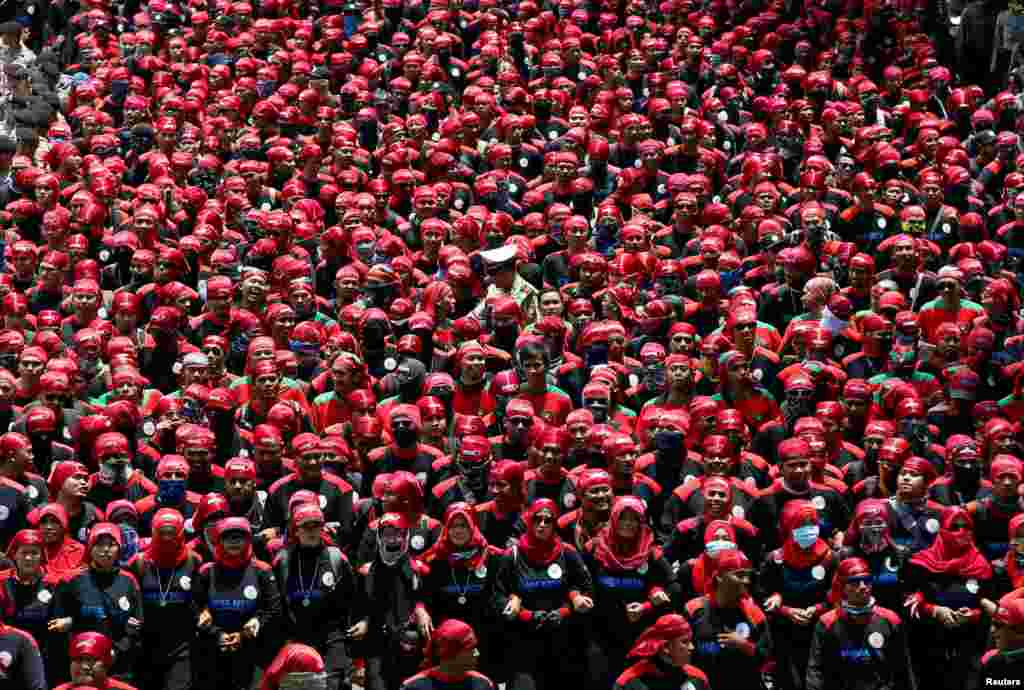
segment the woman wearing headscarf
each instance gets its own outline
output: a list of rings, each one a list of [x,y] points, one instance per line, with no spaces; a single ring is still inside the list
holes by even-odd
[[[478,640],[473,628],[466,623],[456,619],[449,619],[440,625],[435,631],[431,639],[427,655],[427,663],[433,664],[435,658],[437,663],[424,671],[406,680],[402,685],[402,690],[491,690],[496,686],[487,676],[476,671],[479,660]]]
[[[974,687],[979,669],[979,661],[987,636],[987,626],[980,624],[982,618],[981,601],[983,597],[991,598],[993,569],[974,543],[972,519],[964,508],[954,507],[946,510],[935,540],[932,545],[914,555],[908,565],[905,575],[907,591],[913,593],[908,597],[906,605],[912,619],[912,652],[922,686],[953,689]]]
[[[396,690],[403,679],[415,672],[415,660],[403,652],[403,645],[411,622],[415,622],[419,643],[428,640],[432,631],[432,622],[423,603],[423,579],[428,571],[428,567],[411,555],[410,545],[412,530],[405,515],[388,511],[375,523],[376,547],[369,561],[359,567],[362,589],[360,595],[366,606],[364,617],[348,630],[349,637],[359,645],[352,652],[366,659],[365,684],[366,690]]]
[[[865,560],[873,576],[872,587],[873,595],[878,604],[892,611],[901,611],[906,594],[901,574],[912,553],[908,548],[895,543],[891,534],[889,504],[883,499],[866,499],[858,503],[853,518],[844,538],[844,544],[839,553],[840,560],[856,557]]]
[[[425,513],[424,492],[422,482],[412,473],[400,470],[392,473],[384,486],[381,501],[384,511],[401,514],[409,526],[410,532],[409,548],[412,555],[419,558],[436,542],[441,530],[441,523]],[[371,522],[363,536],[356,559],[358,565],[371,561],[378,546],[377,523]]]
[[[111,677],[111,670],[115,663],[114,647],[110,639],[101,633],[93,632],[82,632],[71,639],[67,656],[70,656],[70,682],[56,686],[55,690],[84,690],[91,688],[98,690],[136,690],[135,686],[123,682]]]
[[[796,499],[786,503],[782,511],[780,535],[783,541],[782,547],[769,553],[762,567],[759,584],[765,598],[763,609],[771,618],[773,639],[788,641],[785,645],[776,645],[776,680],[785,690],[802,690],[814,622],[823,613],[828,610],[826,599],[835,565],[835,557],[829,545],[820,537],[818,511],[811,501]]]
[[[587,654],[589,679],[597,687],[608,687],[625,665],[626,654],[645,627],[655,619],[657,612],[667,609],[675,589],[675,580],[671,567],[656,544],[655,535],[647,523],[645,502],[634,496],[623,496],[615,499],[609,522],[585,548],[583,558],[593,580],[595,607],[590,616]]]
[[[675,570],[677,576],[680,602],[684,603],[694,598],[702,596],[708,591],[714,571],[714,559],[720,552],[736,549],[742,550],[737,539],[737,531],[734,525],[724,520],[713,520],[705,526],[703,538],[703,549],[699,555],[686,561],[680,562]]]
[[[329,678],[325,672],[325,663],[318,651],[312,647],[304,644],[292,642],[283,646],[267,669],[259,686],[259,690],[279,690],[280,686],[296,679],[298,673],[311,690],[326,690]]]
[[[500,549],[508,548],[521,536],[525,528],[521,516],[525,508],[525,494],[523,482],[527,464],[508,460],[503,460],[492,465],[489,477],[490,489],[492,500],[474,507],[480,530],[488,543]]]
[[[257,685],[270,659],[277,636],[276,628],[281,608],[279,591],[270,566],[254,558],[252,530],[247,518],[227,517],[217,523],[214,538],[214,561],[201,566],[194,594],[195,606],[199,611],[196,667],[200,677],[221,690],[246,690]]]
[[[193,518],[193,529],[195,536],[188,544],[189,548],[197,554],[203,563],[214,561],[216,526],[220,520],[230,515],[230,503],[226,497],[218,493],[208,493],[201,498]]]
[[[551,499],[541,499],[534,502],[525,515],[526,530],[504,563],[496,583],[498,608],[508,621],[507,635],[516,642],[509,646],[507,655],[516,660],[508,686],[510,690],[542,690],[578,685],[578,669],[572,667],[571,659],[578,659],[580,651],[566,621],[572,614],[584,614],[593,609],[592,580],[578,552],[559,538],[555,529],[559,512]]]
[[[77,571],[85,558],[86,548],[68,535],[68,518],[65,510],[60,504],[50,503],[40,509],[34,514],[37,526],[43,539],[46,565],[46,576],[49,581],[56,583]]]
[[[66,645],[62,636],[55,642],[48,630],[48,623],[54,617],[53,612],[56,583],[45,578],[45,553],[42,535],[36,530],[20,530],[15,536],[7,550],[7,556],[14,564],[14,568],[0,573],[0,617],[9,624],[30,634],[35,639],[43,653],[48,672],[47,677],[53,683],[60,675],[57,671],[66,672],[66,664],[49,663],[66,657],[60,653]]]
[[[733,497],[733,486],[726,477],[709,477],[704,480],[701,489],[703,500],[703,511],[702,515],[682,520],[676,524],[665,547],[665,557],[671,563],[683,563],[702,554],[706,543],[706,530],[712,521],[723,521],[729,524],[735,533],[734,538],[737,547],[755,562],[759,560],[761,553],[761,547],[757,528],[746,519],[747,512],[743,506],[734,504]]]
[[[684,617],[678,614],[665,614],[644,631],[630,651],[628,657],[639,660],[624,671],[616,680],[613,690],[673,690],[691,687],[695,690],[707,690],[711,687],[707,677],[700,669],[690,664],[694,647],[692,630]]]
[[[196,620],[193,605],[193,586],[198,580],[198,574],[202,561],[185,543],[185,518],[174,508],[160,508],[153,516],[151,523],[152,536],[145,549],[134,557],[127,568],[139,583],[143,598],[144,624],[141,631],[141,644],[146,653],[145,660],[137,666],[138,686],[155,690],[188,690],[192,685],[192,645]]]
[[[351,624],[362,616],[361,601],[355,595],[356,588],[355,577],[347,558],[338,547],[324,542],[324,516],[317,503],[303,503],[292,511],[290,529],[293,539],[275,558],[274,571],[282,596],[282,609],[286,639],[307,644],[318,650],[326,663],[329,690],[336,690],[349,673],[351,665],[347,650],[346,634]]]
[[[704,594],[689,601],[685,606],[685,614],[693,630],[695,650],[693,662],[707,674],[712,687],[760,687],[763,668],[772,657],[772,642],[767,619],[750,594],[753,573],[750,561],[741,551],[732,548],[718,552],[710,561],[710,573]]]
[[[120,552],[123,546],[121,530],[115,524],[103,522],[94,526],[89,535],[84,565],[76,574],[67,578],[58,586],[53,618],[48,627],[51,632],[60,633],[100,632],[111,640],[116,651],[116,659],[109,673],[130,683],[144,623],[141,592],[135,577],[118,566]]]
[[[439,540],[425,555],[423,560],[430,570],[424,581],[424,605],[435,625],[451,619],[467,622],[476,632],[480,654],[479,666],[488,677],[503,679],[501,645],[491,643],[499,640],[501,625],[493,606],[494,584],[501,562],[500,551],[488,544],[476,523],[472,507],[465,503],[454,503],[445,512],[443,529]]]
[[[806,690],[913,690],[917,687],[916,678],[911,668],[904,625],[896,613],[877,604],[872,594],[873,575],[866,561],[859,558],[847,558],[840,563],[833,578],[829,601],[834,607],[821,617],[815,627],[806,678]]]

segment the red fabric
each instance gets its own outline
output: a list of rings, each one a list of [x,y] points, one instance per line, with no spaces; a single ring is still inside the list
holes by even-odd
[[[932,545],[914,555],[910,562],[920,566],[935,574],[951,574],[966,578],[990,579],[992,575],[992,567],[977,548],[972,539],[965,545],[956,543],[956,536],[949,528],[956,519],[964,519],[967,523],[969,533],[973,533],[974,522],[964,508],[956,507],[948,510],[943,517],[942,526]]]
[[[715,567],[713,561],[705,551],[691,562],[691,578],[696,592],[708,593],[713,590],[713,577],[715,573]],[[727,520],[711,520],[705,528],[702,542],[706,545],[714,539],[716,533],[720,530],[724,530],[733,544],[737,544],[737,537],[735,529]]]
[[[185,521],[180,512],[171,508],[161,508],[156,513],[152,521],[152,536],[146,549],[145,556],[160,568],[173,568],[184,562],[188,555],[188,549],[185,538]],[[175,529],[175,536],[170,540],[160,538],[158,530],[169,525]]]
[[[833,605],[837,605],[842,601],[843,589],[849,578],[861,576],[871,576],[871,571],[866,561],[860,558],[847,558],[840,563],[834,574],[830,592],[828,598],[828,602]]]
[[[439,662],[451,659],[466,651],[476,648],[478,643],[477,637],[470,625],[455,619],[448,619],[435,629],[430,641],[430,651],[426,657],[429,664],[435,656]]]
[[[281,649],[268,668],[261,681],[260,690],[278,690],[280,682],[290,673],[310,672],[315,673],[323,672],[325,667],[322,657],[314,648],[303,644],[295,643],[289,643]]]
[[[453,564],[457,563],[475,571],[486,559],[488,552],[488,544],[477,524],[473,510],[467,503],[459,502],[450,506],[445,512],[443,529],[439,539],[424,556],[423,560],[428,564],[436,560],[446,560]],[[460,516],[467,520],[471,533],[469,542],[461,547],[454,545],[450,539],[450,528],[455,518]],[[465,552],[476,549],[476,555],[466,560],[452,560],[452,554]]]
[[[118,526],[112,523],[106,522],[102,522],[96,524],[90,529],[85,553],[84,563],[91,564],[91,555],[94,547],[101,536],[109,536],[116,542],[119,548],[123,548],[123,536]]]
[[[546,509],[552,514],[554,520],[557,521],[558,511],[554,502],[549,499],[541,499],[534,502],[523,516],[527,531],[518,539],[518,549],[532,566],[543,566],[549,564],[560,556],[564,547],[563,543],[557,533],[557,524],[552,525],[552,537],[545,541],[539,541],[534,535],[534,521],[539,512]]]
[[[662,616],[642,633],[628,654],[628,658],[648,658],[656,656],[668,642],[680,637],[692,640],[692,631],[686,620],[680,614],[667,614]]]
[[[810,549],[804,550],[793,540],[792,531],[810,518],[816,523],[818,522],[817,510],[809,500],[797,499],[789,502],[784,506],[781,522],[785,539],[782,549],[784,562],[789,566],[800,569],[806,569],[818,564],[830,555],[831,550],[828,544],[820,538]]]
[[[879,517],[885,520],[886,525],[882,538],[887,547],[892,545],[891,530],[888,513],[888,503],[882,499],[864,499],[857,506],[844,540],[848,544],[857,544],[861,539],[860,530],[863,523],[866,519],[873,517]]]
[[[594,556],[605,568],[615,571],[634,570],[647,562],[656,547],[654,534],[646,521],[646,508],[641,499],[633,496],[623,496],[616,499],[612,509],[609,523],[600,531],[594,541]],[[640,532],[633,543],[623,543],[618,534],[618,526],[622,515],[625,510],[632,510],[640,516]]]
[[[214,559],[217,564],[227,568],[235,570],[245,567],[252,560],[253,554],[251,525],[246,518],[234,517],[221,519],[217,526],[214,544]],[[242,530],[248,537],[248,542],[244,551],[239,556],[229,556],[223,547],[222,537],[226,532]]]

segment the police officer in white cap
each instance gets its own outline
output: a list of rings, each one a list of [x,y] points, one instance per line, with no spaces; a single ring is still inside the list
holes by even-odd
[[[516,300],[523,312],[526,324],[531,324],[539,319],[539,291],[520,276],[517,270],[518,259],[517,246],[508,244],[495,249],[481,251],[480,255],[483,261],[484,272],[489,284],[485,298],[472,313],[478,319],[482,319],[486,303],[493,298],[503,296],[511,297]]]

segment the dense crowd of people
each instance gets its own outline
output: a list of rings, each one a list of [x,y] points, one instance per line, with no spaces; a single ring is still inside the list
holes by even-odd
[[[896,690],[1010,687],[1024,679],[1024,319],[1021,306],[1024,247],[1024,105],[1016,79],[1000,92],[949,69],[950,37],[928,3],[903,1],[485,0],[212,0],[10,0],[0,3],[0,570],[0,687],[25,689],[412,690],[679,690]]]

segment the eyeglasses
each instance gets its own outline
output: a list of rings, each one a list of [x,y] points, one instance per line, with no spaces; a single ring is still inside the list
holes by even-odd
[[[530,418],[524,417],[509,417],[508,422],[513,426],[518,426],[526,428],[532,427],[534,421]]]
[[[545,516],[537,516],[534,521],[536,525],[541,526],[541,525],[554,524],[555,521],[553,517]]]

